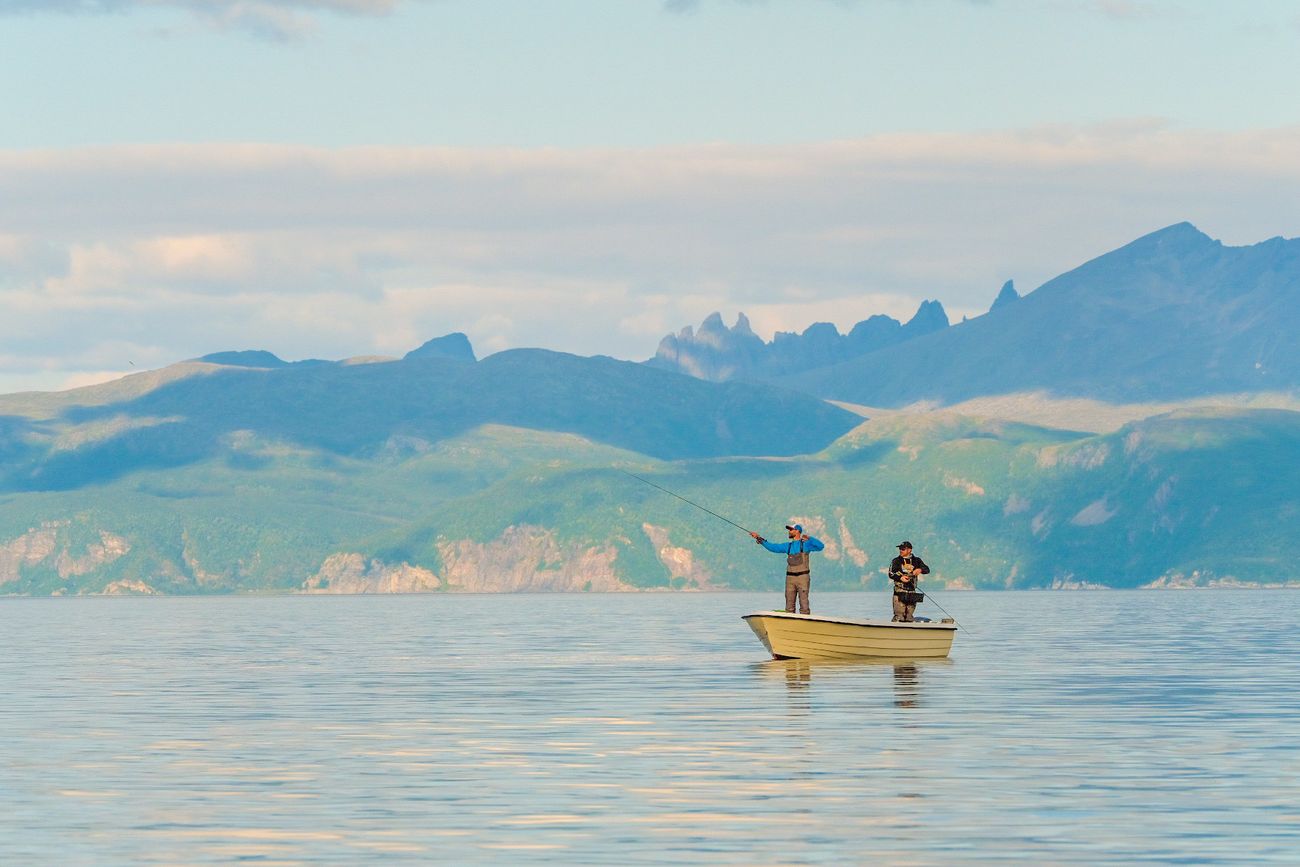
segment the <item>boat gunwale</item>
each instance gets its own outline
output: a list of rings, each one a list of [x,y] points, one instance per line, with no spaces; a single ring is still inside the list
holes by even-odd
[[[956,623],[951,624],[927,622],[867,621],[825,617],[817,615],[807,615],[788,612],[771,612],[756,612],[742,616],[742,620],[747,621],[751,618],[760,617],[807,622],[823,622],[862,627],[883,628],[896,628],[930,630],[957,631]]]

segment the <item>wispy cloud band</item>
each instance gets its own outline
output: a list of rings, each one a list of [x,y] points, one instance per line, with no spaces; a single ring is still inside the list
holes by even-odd
[[[413,0],[0,0],[0,14],[27,14],[46,13],[69,14],[120,14],[144,10],[172,9],[189,13],[208,24],[224,29],[236,29],[273,39],[290,39],[311,31],[315,26],[315,15],[321,13],[372,16],[391,14],[400,4]]]

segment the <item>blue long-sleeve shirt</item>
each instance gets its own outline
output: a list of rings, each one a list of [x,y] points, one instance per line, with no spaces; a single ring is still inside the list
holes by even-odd
[[[783,542],[776,542],[765,540],[761,543],[763,547],[772,552],[784,555],[806,551],[810,553],[823,550],[825,544],[814,537],[809,536],[801,542],[797,540],[787,540]],[[802,548],[798,547],[802,544]]]

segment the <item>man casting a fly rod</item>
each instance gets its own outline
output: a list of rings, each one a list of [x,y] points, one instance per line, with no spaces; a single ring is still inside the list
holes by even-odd
[[[824,545],[821,541],[804,533],[801,524],[786,525],[788,543],[770,542],[754,532],[749,532],[756,542],[771,552],[786,555],[787,559],[785,591],[785,611],[792,613],[796,611],[796,602],[799,602],[799,614],[811,614],[809,605],[810,571],[809,554],[823,550]]]

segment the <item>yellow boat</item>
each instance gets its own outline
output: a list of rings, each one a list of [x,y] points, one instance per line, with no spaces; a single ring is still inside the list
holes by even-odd
[[[940,622],[901,622],[854,620],[782,612],[757,612],[743,617],[772,656],[778,659],[947,658],[958,627],[948,617]]]

